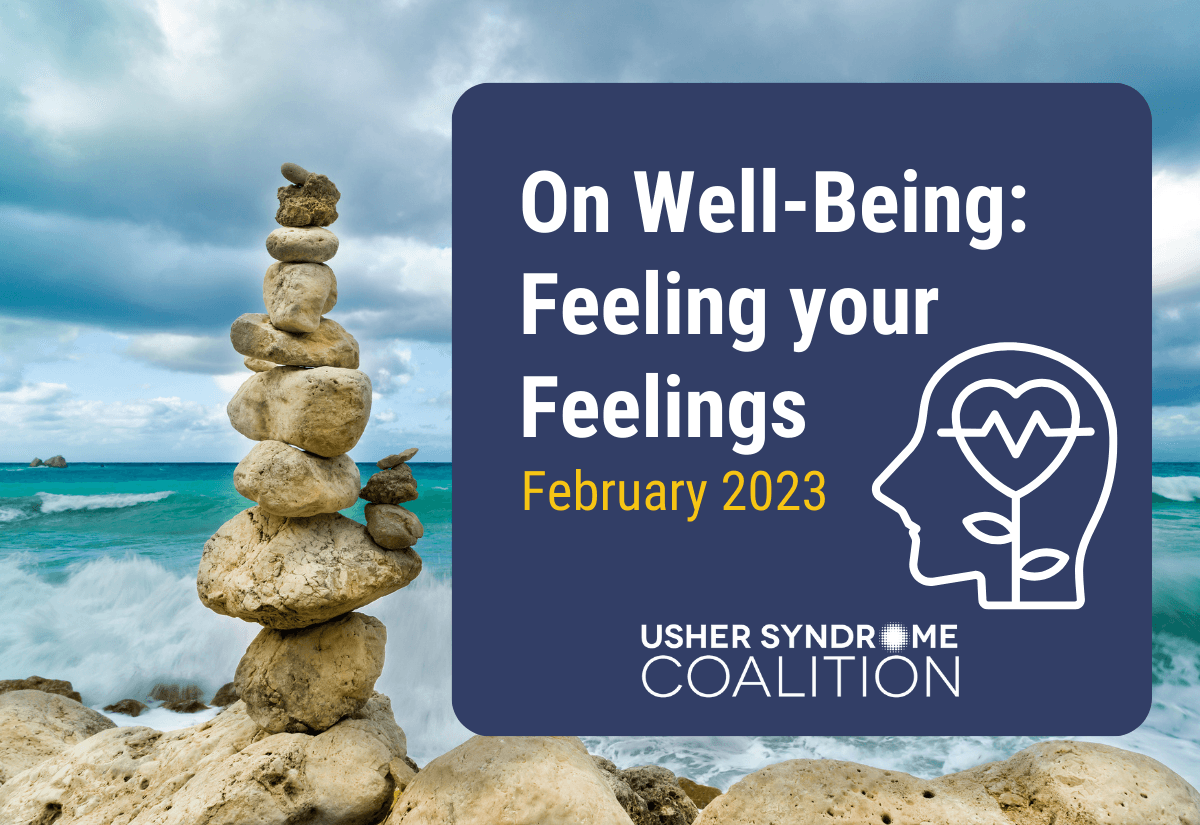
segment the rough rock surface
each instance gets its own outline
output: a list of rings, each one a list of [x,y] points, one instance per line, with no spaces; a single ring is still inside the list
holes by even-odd
[[[722,793],[719,788],[700,784],[693,781],[685,777],[678,777],[678,781],[680,786],[692,801],[696,804],[697,808],[702,810],[714,799]]]
[[[230,336],[234,349],[242,355],[286,366],[320,367],[325,366],[356,370],[359,364],[359,343],[338,323],[329,319],[321,319],[317,330],[310,333],[293,333],[280,330],[272,324],[268,315],[259,313],[246,313],[235,320],[231,327]]]
[[[34,690],[19,690],[0,695],[0,783],[7,783],[11,778],[99,732],[116,726],[107,717],[73,700],[60,695]]]
[[[629,825],[630,820],[580,741],[572,737],[476,737],[430,762],[410,783],[393,808],[385,825],[533,825]]]
[[[334,308],[337,301],[337,281],[332,269],[326,265],[317,263],[289,263],[277,262],[267,269],[263,282],[263,299],[272,324],[280,330],[299,333],[313,332],[317,329],[322,316]]]
[[[140,715],[142,711],[146,710],[148,706],[138,700],[132,699],[124,699],[104,707],[105,712],[122,714],[135,718]]]
[[[1143,825],[1150,823],[1200,823],[1200,794],[1178,775],[1150,757],[1102,744],[1067,741],[1049,741],[1036,744],[1003,761],[991,763],[938,780],[952,786],[983,786],[1006,815],[1006,821],[1018,825]]]
[[[307,369],[296,367],[281,367],[250,376],[242,385],[226,407],[233,428],[248,438],[259,441],[272,440],[284,442],[324,457],[339,456],[349,451],[358,441],[369,419],[372,396],[370,380],[364,373],[354,370],[326,367]]]
[[[318,227],[284,227],[272,231],[267,237],[266,246],[268,253],[278,261],[322,263],[333,258],[337,251],[339,242],[335,234],[326,229]]]
[[[188,714],[210,709],[208,705],[197,699],[187,699],[176,701],[167,702],[162,705],[163,709],[175,712]]]
[[[44,466],[43,461],[39,458],[35,457],[28,466],[31,468],[35,467]]]
[[[368,531],[377,544],[389,550],[397,550],[412,546],[423,536],[423,526],[415,514],[405,508],[396,505],[378,504],[369,504],[364,508]]]
[[[819,822],[833,822],[839,825],[987,825],[1011,825],[999,806],[980,785],[947,786],[940,780],[924,780],[896,771],[887,771],[853,763],[833,760],[792,760],[768,766],[742,779],[704,808],[694,825],[808,825]]]
[[[225,707],[236,702],[240,698],[234,682],[229,682],[222,686],[215,694],[210,703],[212,706],[221,707]]]
[[[410,460],[418,453],[419,448],[413,447],[405,450],[400,453],[387,456],[377,462],[377,467],[382,470],[391,468]]]
[[[188,683],[183,684],[173,683],[158,683],[151,689],[150,696],[151,700],[166,702],[179,702],[202,699],[204,693],[199,685]]]
[[[254,506],[225,523],[205,544],[197,577],[197,591],[202,602],[215,612],[278,629],[295,629],[327,621],[408,585],[421,571],[421,560],[414,550],[387,551],[372,542],[365,526],[335,513],[303,518],[285,518],[271,515]]]
[[[45,462],[45,466],[56,468],[65,468],[69,466],[61,454],[52,457]]]
[[[74,689],[70,681],[49,679],[35,675],[24,679],[12,680],[0,680],[0,694],[22,690],[36,690],[65,696],[78,702],[82,702],[82,696]]]
[[[251,716],[262,727],[272,733],[287,732],[308,733],[326,730],[342,718],[358,711],[372,695],[374,685],[383,668],[386,630],[378,619],[358,613],[351,613],[328,622],[296,630],[264,629],[256,636],[239,663],[235,678],[235,685]]]
[[[635,825],[656,825],[657,819],[652,816],[644,799],[635,792],[621,776],[621,772],[612,761],[600,756],[592,755],[593,762],[602,772],[605,780],[614,794],[618,802],[625,811]]]
[[[251,357],[245,357],[243,364],[249,369],[254,372],[264,372],[279,366],[275,363]]]
[[[404,734],[395,724],[388,699],[376,694],[359,713],[318,736],[299,734],[265,734],[248,715],[244,703],[236,703],[204,724],[166,734],[144,727],[122,727],[101,733],[0,787],[0,822],[12,825],[251,825],[368,825],[380,821],[397,788],[390,766],[402,763],[406,748]]]
[[[260,509],[270,514],[287,517],[303,517],[336,512],[352,506],[357,502],[361,481],[358,467],[348,455],[326,458],[299,450],[279,441],[263,441],[254,447],[234,470],[234,485],[240,494],[258,503]]]
[[[653,825],[691,825],[700,812],[695,804],[680,787],[674,774],[669,770],[660,766],[646,765],[631,768],[621,771],[621,777],[637,795],[643,799],[650,813],[649,823]]]
[[[340,198],[340,192],[327,176],[318,174],[310,174],[302,183],[278,188],[277,196],[280,204],[276,216],[276,221],[284,227],[328,226],[337,220],[336,204]]]
[[[418,498],[417,484],[408,465],[402,464],[395,467],[373,474],[361,491],[360,497],[369,502],[380,504],[400,504]]]

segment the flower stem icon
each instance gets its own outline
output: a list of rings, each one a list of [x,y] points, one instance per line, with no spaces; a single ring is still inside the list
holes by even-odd
[[[1061,465],[1078,437],[1094,435],[1094,428],[1080,428],[1080,413],[1077,400],[1067,388],[1057,382],[1047,379],[1030,380],[1015,388],[1006,382],[994,379],[984,379],[970,384],[959,393],[952,410],[952,427],[939,429],[937,434],[942,437],[953,437],[970,464],[993,488],[1009,497],[1011,501],[1011,517],[989,512],[977,512],[963,518],[963,524],[972,536],[985,543],[995,545],[1011,544],[1011,597],[1014,605],[1021,603],[1020,590],[1022,581],[1042,581],[1050,578],[1062,570],[1070,560],[1069,555],[1058,549],[1042,548],[1024,552],[1021,545],[1020,502],[1025,496],[1042,485]],[[1062,428],[1051,428],[1039,409],[1033,412],[1019,438],[1015,442],[999,411],[992,410],[981,427],[972,429],[962,427],[961,413],[964,402],[976,392],[984,388],[1001,389],[1015,399],[1032,389],[1047,388],[1056,391],[1067,401],[1071,415],[1070,426]],[[1063,438],[1063,444],[1053,459],[1033,480],[1016,490],[1000,481],[978,460],[967,439],[987,437],[993,430],[997,431],[1014,459],[1020,458],[1036,428],[1047,438]],[[1034,573],[1027,569],[1032,562],[1046,558],[1055,560],[1048,568]],[[993,522],[1005,531],[996,535],[985,532],[977,526],[979,522]]]

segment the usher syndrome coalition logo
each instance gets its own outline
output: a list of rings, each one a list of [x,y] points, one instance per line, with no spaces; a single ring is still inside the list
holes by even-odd
[[[1146,718],[1151,692],[1151,541],[1143,508],[1150,455],[1150,112],[1138,92],[1118,84],[498,84],[473,87],[456,103],[453,130],[455,480],[453,705],[464,726],[485,735],[573,732],[650,735],[1123,735]]]

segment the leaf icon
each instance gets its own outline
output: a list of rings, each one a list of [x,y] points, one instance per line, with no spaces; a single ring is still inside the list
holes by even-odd
[[[1068,555],[1060,550],[1045,548],[1032,551],[1026,554],[1022,555],[1019,570],[1019,577],[1024,580],[1031,581],[1041,581],[1051,577],[1063,569],[1069,560]],[[1052,558],[1057,561],[1045,570],[1035,572],[1028,572],[1025,568],[1033,561],[1042,558]]]
[[[1013,541],[1013,525],[1009,519],[999,514],[987,512],[980,512],[969,515],[963,519],[964,526],[973,537],[985,543],[997,545],[1008,544]],[[992,522],[998,525],[1005,531],[1001,534],[992,534],[985,532],[975,525],[980,522]]]

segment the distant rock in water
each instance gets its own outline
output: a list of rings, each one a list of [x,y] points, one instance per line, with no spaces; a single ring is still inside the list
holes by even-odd
[[[208,705],[197,699],[185,699],[183,700],[165,702],[162,707],[167,710],[180,713],[193,713],[210,709]]]
[[[35,690],[64,696],[79,702],[83,702],[80,693],[74,690],[70,681],[49,679],[34,675],[25,679],[13,680],[0,680],[0,694],[21,690]]]
[[[28,466],[31,468],[45,466],[43,461],[39,458],[35,457]]]
[[[142,711],[146,710],[148,706],[138,700],[132,699],[125,699],[104,707],[104,712],[117,713],[133,717],[139,716]]]
[[[159,683],[152,688],[149,699],[170,703],[193,700],[201,700],[204,694],[199,686],[192,684]]]
[[[46,461],[44,466],[55,468],[67,468],[68,465],[65,459],[60,455],[56,455]]]
[[[225,707],[239,700],[239,696],[234,683],[230,682],[220,688],[211,700],[210,705],[217,707]]]

